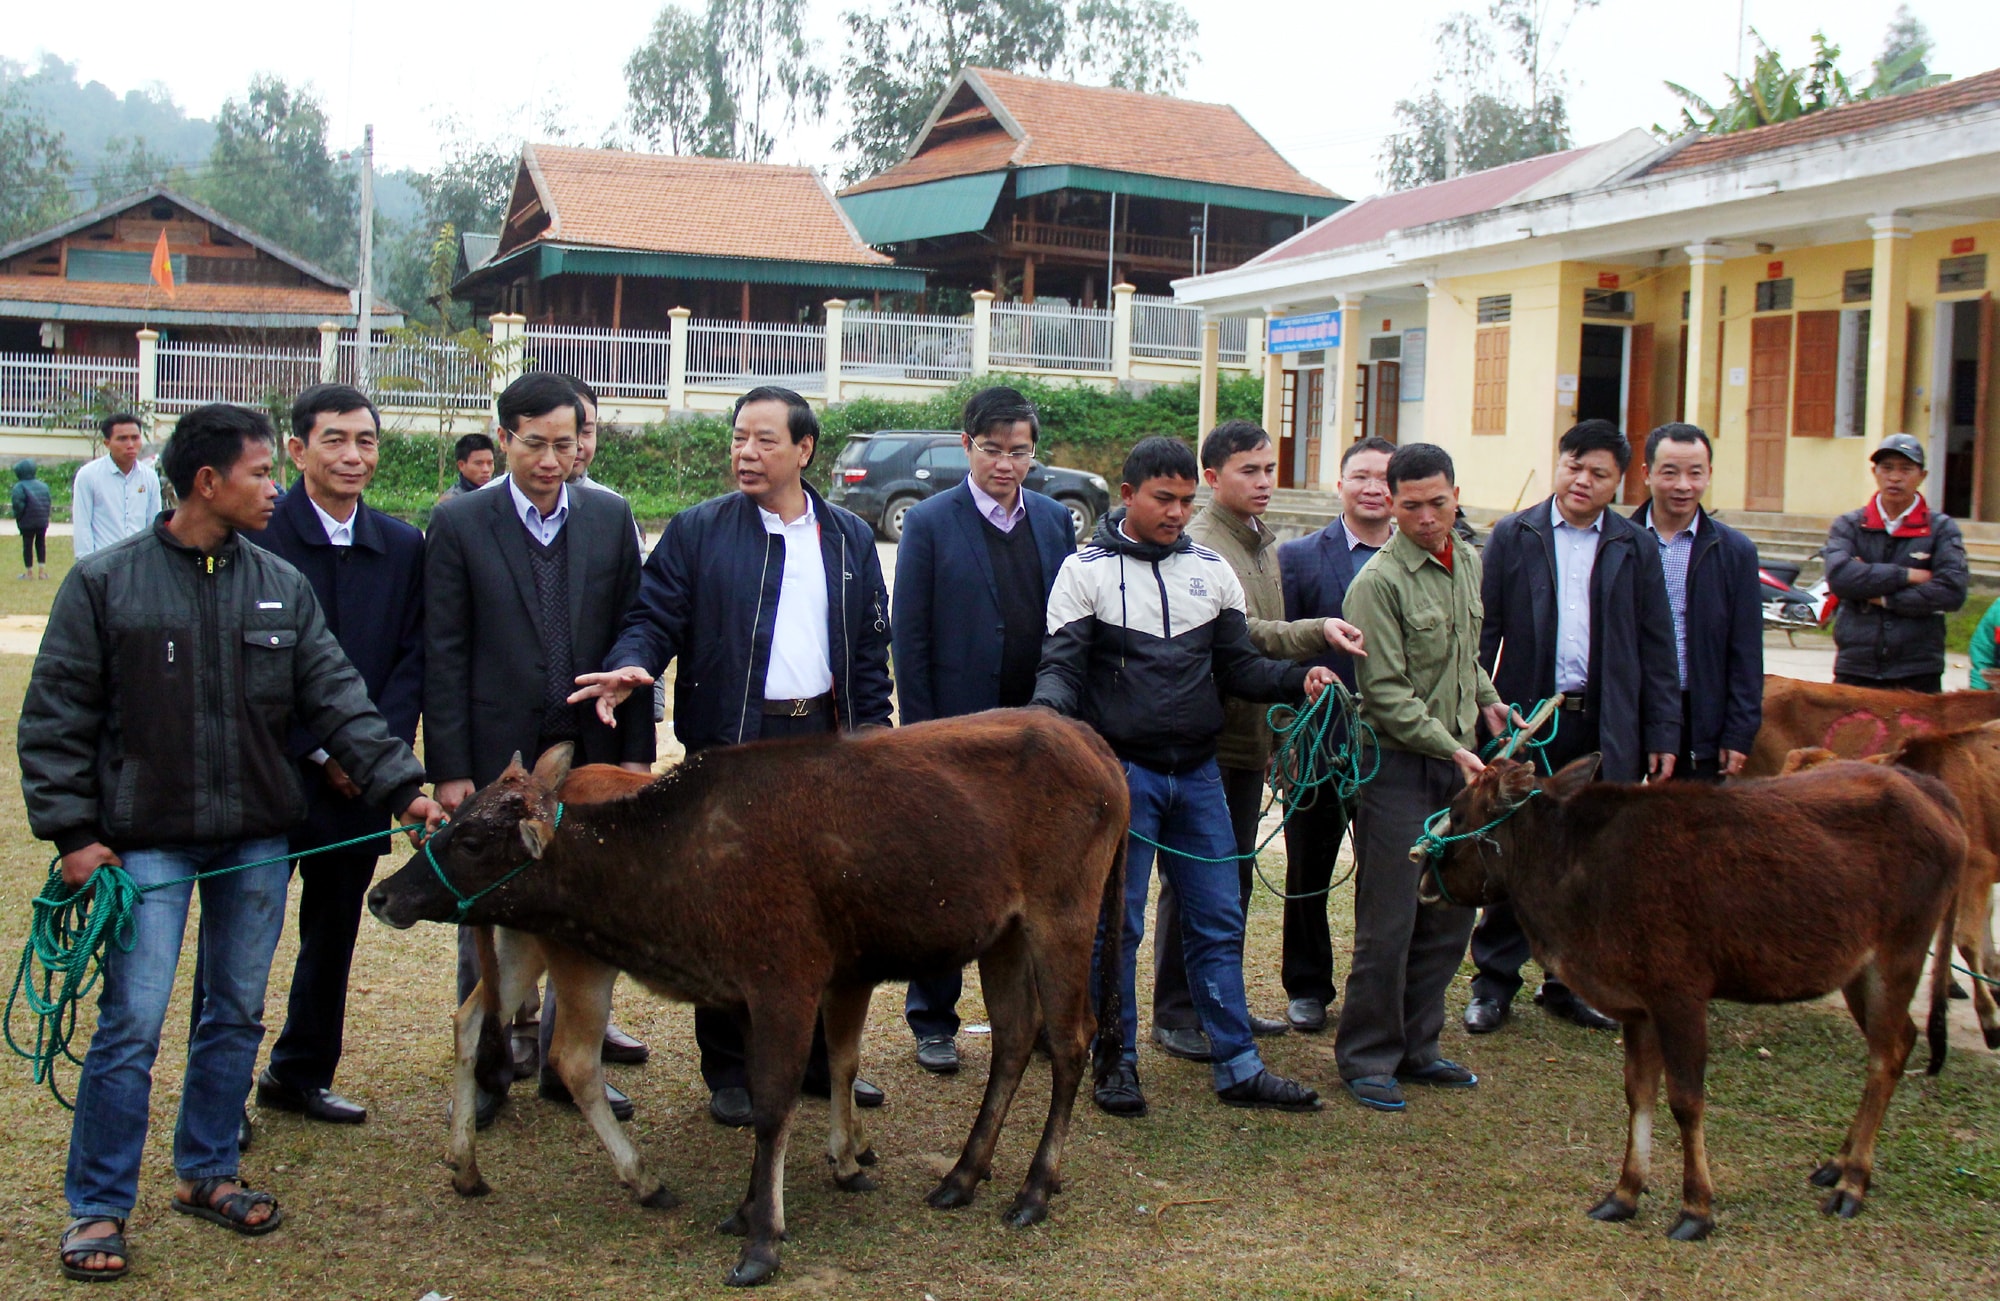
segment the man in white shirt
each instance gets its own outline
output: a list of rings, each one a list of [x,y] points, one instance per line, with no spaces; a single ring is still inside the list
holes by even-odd
[[[154,468],[139,461],[143,435],[139,418],[129,413],[117,413],[99,423],[107,453],[78,469],[72,485],[75,554],[78,559],[147,529],[162,509],[160,483]]]

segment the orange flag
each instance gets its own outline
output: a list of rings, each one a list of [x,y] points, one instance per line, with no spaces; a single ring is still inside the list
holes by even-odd
[[[151,264],[151,280],[167,291],[170,298],[175,295],[175,284],[167,240],[167,234],[163,226],[153,254]]]

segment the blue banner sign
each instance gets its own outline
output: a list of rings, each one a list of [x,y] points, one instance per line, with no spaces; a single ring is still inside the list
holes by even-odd
[[[1268,327],[1266,351],[1275,354],[1338,348],[1341,343],[1341,322],[1338,310],[1271,319]]]

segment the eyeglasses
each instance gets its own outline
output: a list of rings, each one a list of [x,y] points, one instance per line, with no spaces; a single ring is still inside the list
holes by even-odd
[[[545,452],[553,450],[558,457],[573,457],[578,452],[578,443],[573,440],[559,440],[554,442],[532,437],[523,437],[515,440],[522,448],[532,455],[538,457]]]
[[[1034,454],[1033,449],[1020,449],[1009,451],[982,442],[972,442],[972,447],[983,455],[995,459],[1007,459],[1017,464],[1024,464],[1031,460]]]
[[[1374,485],[1386,487],[1388,482],[1386,474],[1369,474],[1357,472],[1350,472],[1342,476],[1342,482],[1358,487],[1369,485]]]

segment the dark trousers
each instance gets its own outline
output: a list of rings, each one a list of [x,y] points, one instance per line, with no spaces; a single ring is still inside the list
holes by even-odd
[[[1339,1017],[1335,1047],[1338,1068],[1344,1080],[1396,1074],[1400,1068],[1425,1066],[1439,1058],[1438,1037],[1444,1021],[1444,993],[1458,970],[1475,914],[1470,908],[1419,905],[1418,894],[1422,869],[1408,857],[1429,816],[1447,806],[1464,782],[1454,762],[1383,747],[1378,775],[1363,787],[1356,823],[1355,941]]]
[[[1884,678],[1837,672],[1834,676],[1835,684],[1885,690],[1903,690],[1934,694],[1942,693],[1943,675],[1941,671],[1934,674]]]
[[[300,886],[298,914],[300,945],[294,968],[285,1023],[269,1057],[270,1072],[282,1082],[303,1089],[330,1089],[342,1053],[345,1006],[352,960],[363,904],[377,865],[377,856],[368,852],[338,851],[297,860],[293,864]]]
[[[1201,1024],[1188,984],[1184,959],[1179,897],[1170,879],[1163,871],[1154,921],[1154,973],[1153,1024],[1160,1029],[1199,1029]],[[1263,772],[1254,770],[1222,767],[1220,771],[1236,854],[1249,856],[1257,846],[1259,824],[1267,793]],[[1238,860],[1239,902],[1247,930],[1248,905],[1254,886],[1255,866],[1253,858],[1245,857]]]
[[[46,542],[47,526],[33,529],[24,528],[20,530],[24,569],[30,568],[37,564],[46,564]]]
[[[695,1012],[695,1035],[700,1054],[700,1067],[703,1079],[712,1092],[729,1087],[749,1088],[742,1021],[734,1011],[698,1007]],[[834,730],[835,714],[828,708],[802,718],[768,715],[762,718],[761,739],[769,739],[820,734]],[[813,1043],[805,1078],[809,1086],[827,1081],[830,1075],[823,1026],[816,1019]],[[544,1014],[545,1027],[550,1017]]]
[[[1673,780],[1684,780],[1720,784],[1723,779],[1719,752],[1704,757],[1697,758],[1686,740],[1693,736],[1690,692],[1683,692],[1683,749],[1677,760]]]
[[[1471,937],[1471,951],[1477,970],[1472,986],[1474,996],[1510,1003],[1522,984],[1521,970],[1531,956],[1530,946],[1508,902],[1488,905]],[[1543,752],[1549,765],[1555,770],[1598,749],[1598,723],[1594,715],[1580,711],[1560,713],[1556,736]],[[1545,972],[1544,991],[1559,997],[1568,991],[1555,974]]]
[[[1317,802],[1296,812],[1285,827],[1287,866],[1285,900],[1281,976],[1289,999],[1312,998],[1331,1005],[1337,995],[1336,971],[1328,920],[1327,895],[1346,828],[1346,809],[1330,791],[1321,791]]]

